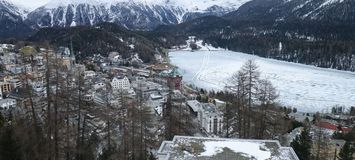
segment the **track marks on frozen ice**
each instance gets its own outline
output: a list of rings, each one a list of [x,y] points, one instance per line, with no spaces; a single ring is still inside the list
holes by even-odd
[[[192,79],[192,81],[199,80],[201,80],[201,76],[206,72],[209,67],[208,63],[209,64],[210,63],[211,51],[207,51],[209,52],[205,52],[203,58],[202,62],[199,69],[194,75]]]

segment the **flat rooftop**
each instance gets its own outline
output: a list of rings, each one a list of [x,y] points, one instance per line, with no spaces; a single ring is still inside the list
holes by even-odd
[[[278,141],[272,140],[262,140],[240,139],[213,138],[201,137],[175,136],[172,141],[164,141],[161,145],[157,153],[159,160],[178,160],[182,159],[187,160],[219,160],[223,159],[254,160],[299,160],[293,149],[289,147],[282,147]]]

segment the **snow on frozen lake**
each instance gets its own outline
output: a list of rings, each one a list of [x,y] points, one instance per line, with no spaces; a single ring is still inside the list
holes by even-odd
[[[348,107],[355,105],[355,73],[322,68],[270,59],[263,58],[251,55],[236,52],[220,50],[212,51],[205,50],[192,52],[185,50],[170,52],[170,57],[171,63],[179,67],[180,71],[183,75],[183,79],[185,83],[193,84],[198,87],[210,90],[223,90],[225,85],[227,85],[232,74],[240,69],[243,64],[249,59],[255,59],[261,72],[261,77],[269,79],[280,93],[279,102],[285,106],[294,107],[303,112],[325,112],[330,111],[332,106],[341,105]]]

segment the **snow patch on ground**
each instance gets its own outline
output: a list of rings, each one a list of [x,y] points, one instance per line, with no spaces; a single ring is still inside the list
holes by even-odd
[[[130,44],[129,46],[132,50],[133,48],[134,50],[135,46],[134,44]]]
[[[178,66],[183,76],[184,82],[203,88],[210,90],[224,90],[225,85],[231,85],[230,78],[232,74],[239,70],[244,63],[250,59],[255,59],[260,68],[261,73],[261,78],[269,79],[277,89],[280,95],[279,102],[284,105],[290,107],[294,107],[303,112],[325,112],[330,111],[332,106],[339,105],[349,107],[355,105],[355,73],[330,69],[326,69],[305,65],[263,58],[243,53],[220,50],[216,51],[200,50],[202,51],[178,51],[170,52],[171,64]]]

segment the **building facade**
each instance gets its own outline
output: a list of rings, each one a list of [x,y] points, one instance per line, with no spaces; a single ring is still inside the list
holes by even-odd
[[[223,112],[220,111],[214,104],[210,103],[201,103],[196,100],[190,100],[186,103],[190,110],[191,114],[198,118],[197,119],[200,125],[200,127],[208,133],[211,134],[220,135],[223,130]]]
[[[204,103],[203,105],[202,103],[202,107],[200,110],[198,115],[198,119],[201,125],[201,126],[207,133],[211,134],[220,135],[223,129],[223,114],[221,111],[217,110],[216,106],[210,103]]]
[[[180,90],[181,92],[182,88],[182,78],[183,78],[177,70],[176,68],[173,68],[169,74],[168,72],[167,80],[167,84],[170,89],[175,90]]]
[[[111,82],[111,85],[112,89],[117,91],[118,90],[129,90],[131,87],[129,79],[125,76],[123,77],[114,77]]]

